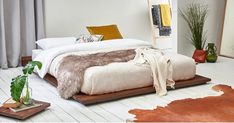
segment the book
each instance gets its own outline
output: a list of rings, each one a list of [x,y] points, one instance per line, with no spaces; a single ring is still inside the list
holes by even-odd
[[[14,101],[12,98],[9,98],[9,99],[5,101],[2,105],[2,107],[7,108],[15,108],[20,106],[22,104],[19,102]]]
[[[42,104],[33,102],[33,103],[29,105],[25,105],[23,104],[18,107],[14,108],[9,108],[11,111],[16,112],[24,111],[30,109],[42,106]]]

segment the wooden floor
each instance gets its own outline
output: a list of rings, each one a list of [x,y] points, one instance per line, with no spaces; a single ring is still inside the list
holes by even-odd
[[[208,77],[212,78],[212,82],[209,84],[192,87],[169,91],[168,96],[159,97],[154,94],[152,94],[130,98],[120,100],[111,102],[94,105],[86,107],[74,101],[61,99],[58,94],[56,89],[45,81],[41,79],[34,75],[29,80],[30,86],[33,90],[33,98],[39,100],[46,101],[51,103],[51,107],[47,110],[25,121],[34,122],[34,121],[39,122],[41,121],[68,122],[68,121],[73,122],[122,122],[126,121],[129,119],[133,119],[133,115],[128,114],[128,110],[137,108],[146,109],[153,109],[156,105],[165,106],[170,102],[174,100],[188,98],[198,98],[210,95],[218,95],[221,93],[214,92],[210,89],[213,85],[221,83],[234,86],[234,60],[226,58],[220,58],[218,62],[214,64],[201,64],[197,65],[197,73]],[[9,88],[10,86],[11,78],[21,74],[21,68],[13,68],[6,70],[0,70],[0,103],[9,98],[10,94]],[[0,122],[17,122],[19,121],[3,117],[0,116]]]

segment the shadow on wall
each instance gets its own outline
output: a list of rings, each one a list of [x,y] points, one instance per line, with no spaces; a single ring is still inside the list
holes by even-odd
[[[205,29],[203,30],[207,30],[207,43],[212,42],[210,43],[215,43],[221,39],[222,27],[224,12],[225,0],[178,0],[178,8],[183,9],[184,7],[185,9],[187,5],[191,3],[195,3],[197,2],[205,4],[203,5],[208,5],[208,11],[209,9],[208,16],[205,26]],[[194,52],[194,48],[190,41],[185,37],[189,35],[188,34],[189,30],[185,22],[179,14],[178,12],[178,52],[180,53],[188,56],[192,56],[193,52]]]

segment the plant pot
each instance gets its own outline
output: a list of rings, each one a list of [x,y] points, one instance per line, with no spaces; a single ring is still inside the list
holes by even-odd
[[[207,62],[214,63],[217,61],[217,56],[218,58],[216,51],[217,53],[217,49],[214,43],[208,43],[207,48],[206,46],[207,57],[206,58]]]
[[[195,50],[192,58],[196,61],[194,62],[203,63],[206,61],[206,51],[202,50]]]

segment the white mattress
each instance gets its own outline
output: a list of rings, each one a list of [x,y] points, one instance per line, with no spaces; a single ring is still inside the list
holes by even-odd
[[[153,80],[151,75],[151,71],[149,67],[145,66],[144,67],[135,65],[134,63],[129,62],[127,63],[114,63],[104,66],[99,66],[88,68],[85,73],[84,78],[84,82],[81,89],[82,92],[90,95],[101,94],[119,91],[128,89],[132,89],[137,88],[149,86],[153,84]],[[189,79],[194,77],[196,72],[196,66],[194,60],[188,57],[178,54],[170,53],[166,53],[166,55],[170,57],[173,67],[173,80],[175,81],[180,80],[184,80]]]

